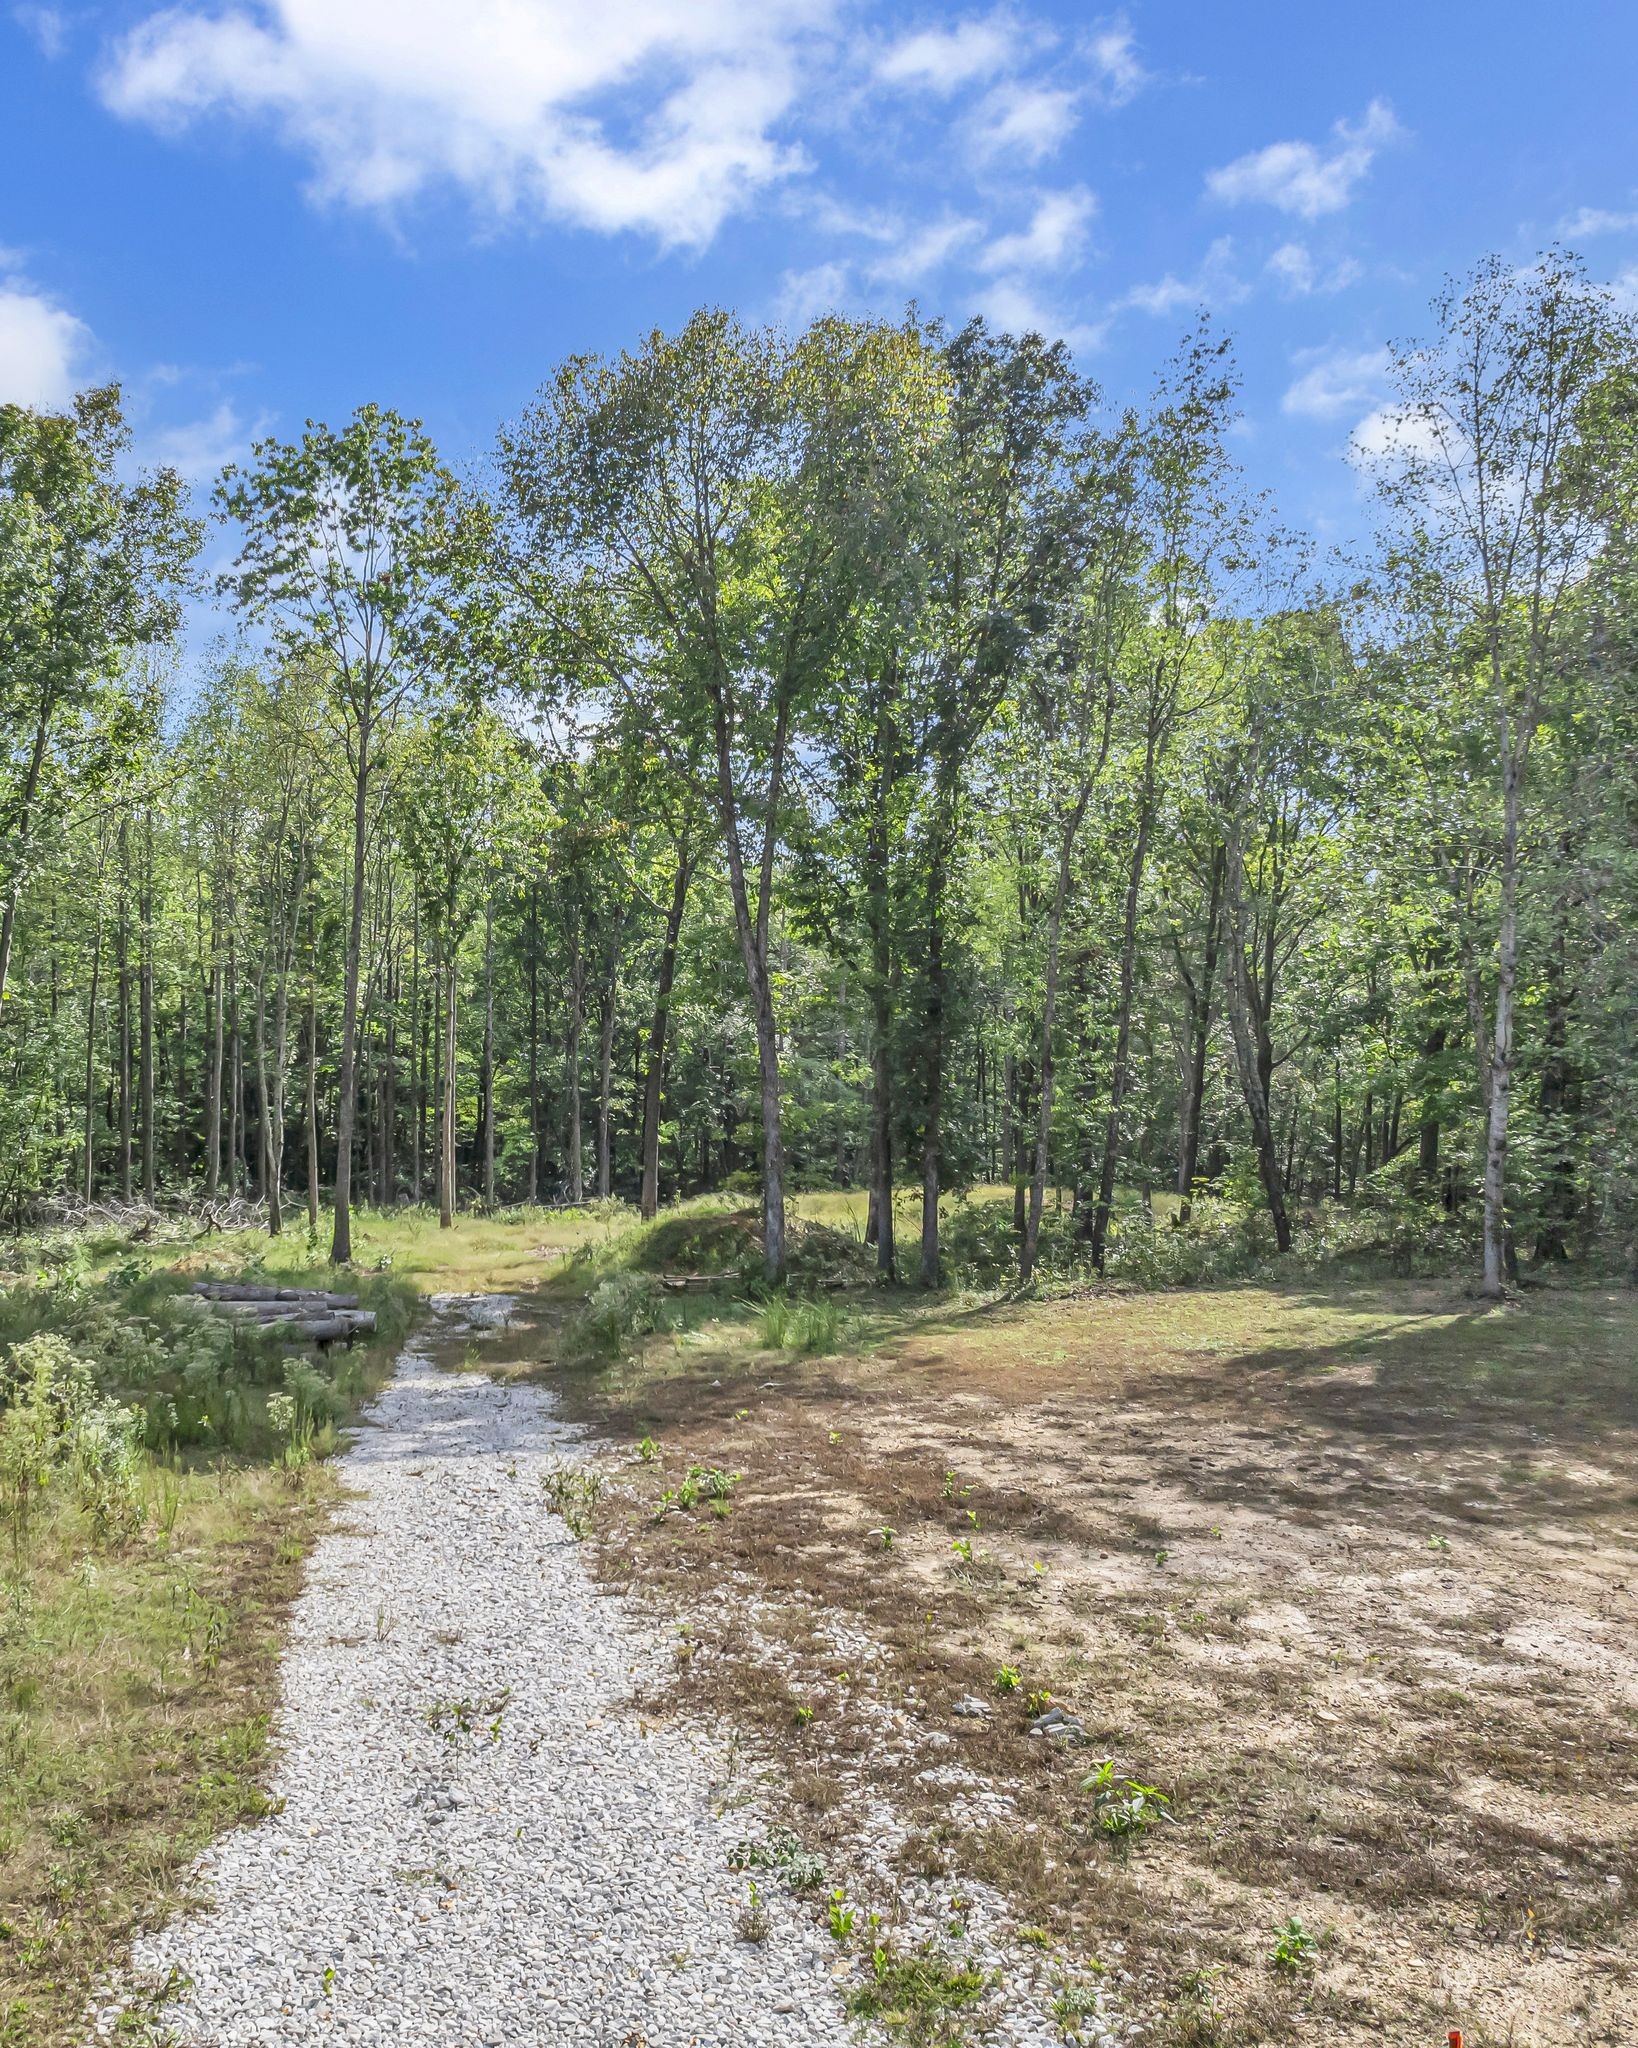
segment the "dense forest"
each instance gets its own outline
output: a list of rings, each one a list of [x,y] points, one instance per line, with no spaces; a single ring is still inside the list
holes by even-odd
[[[1021,1279],[1050,1254],[1100,1269],[1120,1235],[1183,1224],[1210,1195],[1280,1253],[1344,1216],[1480,1270],[1488,1293],[1534,1262],[1632,1263],[1638,1243],[1638,668],[1638,343],[1623,310],[1559,253],[1523,271],[1491,261],[1435,304],[1426,337],[1394,350],[1396,397],[1355,451],[1377,538],[1346,561],[1286,529],[1236,474],[1237,382],[1231,343],[1203,324],[1185,338],[1141,407],[1111,407],[1062,346],[969,326],[822,320],[794,337],[708,310],[618,358],[567,361],[470,477],[446,468],[418,424],[377,408],[258,447],[196,508],[173,475],[137,472],[117,390],[89,391],[65,414],[0,407],[0,993],[0,1195],[9,1219],[102,1202],[256,1202],[270,1230],[327,1230],[345,1260],[355,1205],[664,1202],[712,1187],[759,1195],[768,1274],[782,1274],[787,1190],[867,1184],[882,1271],[938,1282],[942,1196],[996,1182]],[[172,648],[187,606],[214,587],[237,624],[185,677]],[[922,1191],[920,1244],[895,1243],[893,1187]]]

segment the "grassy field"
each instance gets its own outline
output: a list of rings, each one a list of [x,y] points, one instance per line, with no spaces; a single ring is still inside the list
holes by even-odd
[[[800,1197],[796,1288],[769,1301],[756,1289],[753,1220],[730,1202],[693,1203],[641,1231],[619,1206],[465,1219],[450,1233],[420,1211],[359,1218],[356,1273],[383,1310],[384,1337],[334,1373],[334,1403],[303,1458],[268,1424],[278,1359],[235,1358],[233,1429],[145,1450],[140,1516],[109,1533],[63,1485],[8,1527],[0,1660],[0,2044],[77,2042],[86,1994],[138,1925],[170,1909],[180,1869],[213,1831],[261,1811],[280,1621],[337,1491],[321,1456],[378,1383],[419,1293],[501,1289],[521,1300],[514,1327],[479,1355],[485,1370],[547,1377],[612,1450],[588,1555],[680,1635],[675,1681],[646,1711],[708,1714],[772,1772],[792,1826],[890,1927],[896,1882],[990,1889],[1073,2018],[1077,1985],[1101,1983],[1172,2048],[1303,2040],[1415,2045],[1459,2024],[1478,2048],[1626,2042],[1638,2001],[1638,1668],[1629,1583],[1638,1542],[1638,1302],[1629,1290],[1560,1289],[1484,1310],[1451,1281],[1344,1280],[1331,1268],[1167,1291],[1091,1287],[1070,1273],[1045,1298],[1015,1299],[988,1274],[1008,1205],[1003,1190],[951,1209],[956,1286],[938,1299],[868,1285],[861,1196]],[[298,1237],[48,1249],[0,1294],[0,1345],[63,1328],[133,1402],[185,1396],[173,1295],[203,1271],[322,1278],[323,1261]],[[1081,1785],[1102,1758],[1164,1795],[1166,1819],[1116,1832],[1107,1793]],[[1027,1736],[1024,1703],[1042,1693],[1081,1717],[1089,1744],[1076,1752]],[[688,1500],[691,1467],[741,1475],[726,1501]],[[1223,1264],[1230,1239],[1209,1222],[1187,1259]],[[994,1705],[985,1721],[950,1717],[968,1692]]]

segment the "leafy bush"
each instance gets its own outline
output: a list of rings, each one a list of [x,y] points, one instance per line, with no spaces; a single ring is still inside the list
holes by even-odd
[[[611,1359],[620,1356],[632,1340],[671,1327],[671,1310],[661,1282],[653,1273],[632,1269],[613,1271],[595,1287],[579,1315],[578,1326],[590,1350]]]
[[[44,1331],[11,1346],[0,1384],[0,1488],[18,1542],[22,1541],[33,1508],[59,1478],[65,1478],[100,1541],[132,1530],[142,1521],[142,1414],[100,1395],[93,1368],[59,1334]]]

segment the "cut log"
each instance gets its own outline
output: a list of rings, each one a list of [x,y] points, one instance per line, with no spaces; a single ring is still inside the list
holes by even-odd
[[[328,1290],[281,1287],[245,1282],[199,1281],[193,1284],[192,1292],[210,1301],[220,1303],[280,1303],[339,1309],[357,1309],[360,1297],[354,1293],[341,1293]]]

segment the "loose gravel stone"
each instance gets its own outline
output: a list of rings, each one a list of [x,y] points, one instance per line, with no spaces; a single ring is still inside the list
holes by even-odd
[[[580,1454],[549,1393],[435,1368],[428,1342],[503,1325],[512,1305],[499,1297],[440,1297],[429,1337],[408,1347],[340,1472],[357,1497],[315,1550],[282,1663],[275,1816],[227,1836],[196,1867],[197,1909],[138,1943],[135,1972],[190,1985],[163,2013],[181,2041],[230,2048],[398,2042],[467,2048],[814,2048],[853,2040],[826,1953],[801,1909],[764,1886],[769,1938],[753,1946],[736,1934],[747,1882],[727,1868],[728,1850],[747,1832],[745,1805],[720,1815],[712,1803],[728,1772],[726,1754],[699,1732],[647,1725],[631,1702],[636,1688],[663,1682],[669,1654],[620,1602],[598,1593],[541,1484],[547,1471]],[[114,2032],[117,1999],[97,2016],[98,2035]]]

